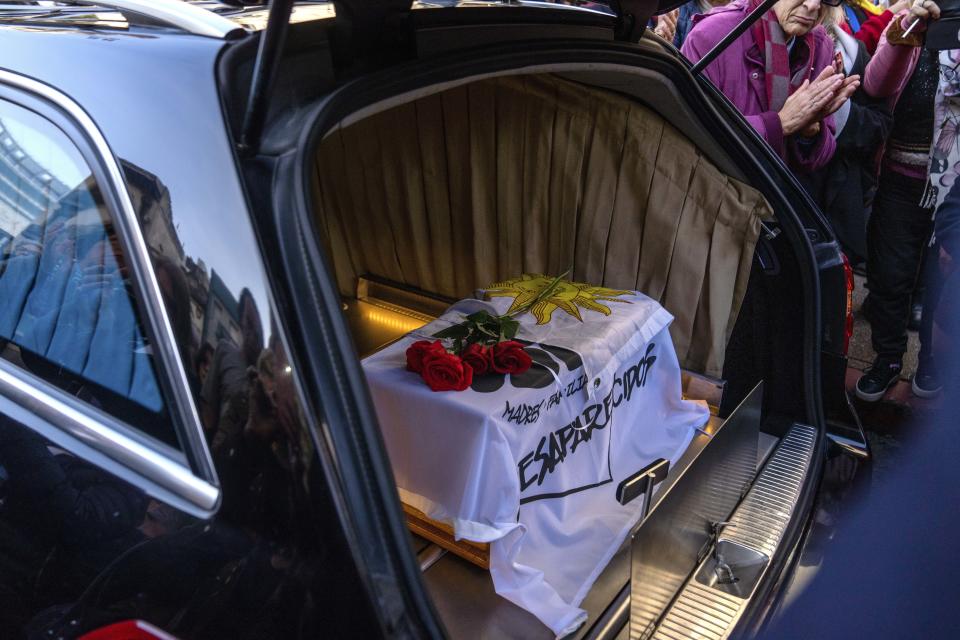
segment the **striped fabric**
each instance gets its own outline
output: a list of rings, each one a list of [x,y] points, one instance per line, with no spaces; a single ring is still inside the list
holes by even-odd
[[[805,47],[802,53],[806,58],[803,65],[798,66],[798,72],[791,77],[790,55],[785,34],[778,21],[775,12],[771,9],[751,26],[752,35],[765,64],[765,80],[768,103],[767,108],[771,111],[780,111],[788,97],[802,85],[803,81],[809,78],[814,47],[812,31],[801,37]],[[751,12],[761,4],[761,0],[751,0]]]

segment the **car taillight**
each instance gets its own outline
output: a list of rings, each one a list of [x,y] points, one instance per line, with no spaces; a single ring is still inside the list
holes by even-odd
[[[853,334],[854,325],[853,306],[853,295],[855,283],[853,270],[846,255],[841,253],[843,261],[846,285],[846,306],[845,333],[843,349],[843,354],[847,355],[851,338]]]
[[[175,637],[146,622],[138,620],[128,620],[109,625],[84,634],[77,640],[177,640]]]

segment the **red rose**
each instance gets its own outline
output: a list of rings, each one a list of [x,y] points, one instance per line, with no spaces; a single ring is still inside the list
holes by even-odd
[[[424,340],[413,343],[406,351],[407,370],[412,372],[421,373],[423,369],[423,360],[425,356],[430,353],[444,353],[446,352],[440,340],[431,342]]]
[[[427,353],[422,362],[423,367],[421,374],[424,380],[433,391],[462,391],[469,387],[473,378],[473,371],[471,367],[463,362],[459,356],[444,351]]]
[[[483,375],[492,372],[493,366],[491,355],[491,349],[474,343],[467,346],[461,354],[462,361],[471,367],[474,375]]]
[[[532,358],[524,349],[523,345],[516,341],[511,340],[498,343],[492,347],[492,367],[495,372],[506,374],[521,374],[527,371],[532,364]]]

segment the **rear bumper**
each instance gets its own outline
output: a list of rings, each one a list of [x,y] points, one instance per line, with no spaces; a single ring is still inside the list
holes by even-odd
[[[791,559],[766,604],[760,610],[756,620],[746,626],[742,637],[761,635],[764,629],[775,626],[782,615],[811,585],[823,565],[824,551],[852,507],[860,502],[859,498],[868,490],[872,477],[870,461],[855,454],[834,442],[827,446],[826,458],[813,509],[809,512],[802,536],[791,554]]]

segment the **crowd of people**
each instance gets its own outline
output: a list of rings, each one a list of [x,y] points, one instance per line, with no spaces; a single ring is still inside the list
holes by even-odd
[[[942,384],[933,343],[947,338],[939,329],[951,296],[940,294],[949,290],[960,212],[960,186],[954,187],[960,167],[960,146],[957,135],[960,118],[960,49],[945,49],[927,40],[928,28],[941,19],[941,7],[933,0],[899,0],[889,6],[882,0],[780,0],[704,69],[704,73],[741,111],[747,120],[792,170],[828,218],[844,252],[855,269],[865,273],[868,295],[861,310],[870,325],[875,360],[856,383],[856,395],[866,401],[878,401],[900,377],[910,329],[919,329],[920,354],[911,386],[914,394],[926,398],[939,394]],[[759,0],[694,0],[657,19],[653,32],[675,44],[692,62],[699,60],[763,2]]]

